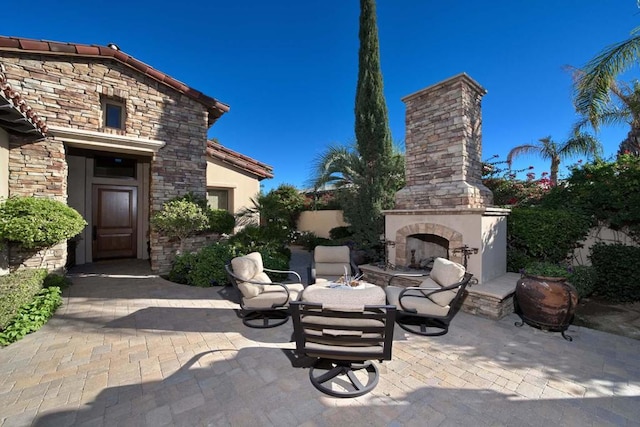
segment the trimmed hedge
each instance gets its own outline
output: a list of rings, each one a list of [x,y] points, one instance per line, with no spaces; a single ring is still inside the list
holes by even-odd
[[[508,271],[516,272],[533,262],[546,261],[553,263],[559,263],[565,260],[576,246],[577,243],[585,238],[589,230],[590,222],[587,217],[565,210],[546,209],[537,207],[519,207],[513,209],[507,220],[507,267]]]
[[[640,272],[637,267],[640,266],[640,247],[627,246],[620,244],[608,244],[598,243],[592,247],[591,254],[591,262],[596,271],[596,293],[613,302],[635,302],[640,301]]]
[[[24,269],[4,276],[0,276],[0,330],[4,330],[11,320],[19,311],[20,307],[31,302],[34,298],[41,290],[45,279],[47,275],[47,271],[43,269]]]

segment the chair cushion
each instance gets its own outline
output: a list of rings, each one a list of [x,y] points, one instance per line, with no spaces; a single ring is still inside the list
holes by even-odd
[[[266,283],[271,283],[271,280],[263,270],[263,266],[261,254],[257,252],[254,252],[244,256],[233,258],[231,262],[233,271],[233,273],[241,279],[238,283],[238,288],[245,298],[254,298],[264,291],[263,285],[244,282],[248,280]]]
[[[233,258],[231,262],[233,271],[233,273],[243,281],[251,280],[259,273],[263,272],[263,267],[261,255],[257,251],[244,256]]]
[[[435,289],[442,288],[442,286],[437,283],[432,279],[428,276],[420,285],[420,287],[431,288],[422,292],[422,293],[434,302],[442,307],[447,307],[457,294],[457,290],[449,290],[435,293],[427,295]]]
[[[243,298],[243,304],[248,309],[267,309],[271,307],[275,304],[284,304],[288,303],[285,290],[280,285],[270,285],[262,285],[262,291],[258,296],[249,298]],[[290,300],[296,300],[305,287],[299,283],[294,283],[292,284],[285,284],[285,285],[289,291],[290,296]]]
[[[316,246],[314,250],[314,261],[317,263],[344,263],[349,265],[350,261],[350,251],[348,246]]]
[[[351,289],[329,288],[323,285],[311,285],[306,288],[302,295],[302,301],[322,303],[327,305],[340,306],[338,305],[351,306],[376,305],[385,305],[385,293],[383,289],[377,286],[373,286],[363,289]]]
[[[446,259],[438,257],[434,260],[434,264],[429,276],[438,284],[444,287],[452,285],[459,282],[464,278],[465,270],[464,266]]]
[[[400,310],[403,308],[410,309],[415,309],[419,315],[423,316],[444,317],[448,314],[450,307],[443,307],[429,299],[421,296],[411,296],[411,292],[421,292],[419,291],[409,291],[403,296],[402,301],[403,306],[401,307],[399,298],[401,292],[405,288],[393,286],[388,286],[385,290],[387,298],[389,304],[394,305]]]
[[[321,276],[325,278],[333,277],[338,278],[345,275],[345,271],[351,274],[351,269],[350,264],[346,263],[316,263],[315,268],[316,276]]]

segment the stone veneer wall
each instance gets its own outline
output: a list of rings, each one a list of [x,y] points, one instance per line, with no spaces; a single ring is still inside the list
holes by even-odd
[[[67,199],[67,165],[65,159],[65,151],[62,143],[49,139],[37,142],[26,142],[21,138],[11,135],[9,147],[9,196],[34,196],[51,198],[66,203]],[[34,268],[39,267],[46,268],[50,271],[60,271],[66,265],[67,245],[65,242],[36,254],[23,250],[15,246],[10,246],[9,257],[9,265],[13,268]]]
[[[160,209],[165,201],[190,191],[204,196],[206,189],[206,140],[208,127],[206,107],[168,87],[115,61],[103,58],[86,58],[71,56],[2,52],[2,58],[8,82],[21,93],[46,121],[48,126],[56,126],[160,140],[167,144],[152,158],[149,202],[152,212]],[[10,155],[10,194],[30,194],[37,193],[66,200],[67,165],[61,166],[65,153],[64,145],[49,137],[45,142],[30,144],[12,144]],[[118,98],[126,103],[125,130],[103,129],[101,100],[102,95]],[[152,231],[150,239],[152,269],[165,272],[170,266],[162,254],[172,246]],[[41,160],[52,153],[53,158]],[[66,247],[62,257],[66,258]]]
[[[492,204],[492,192],[481,183],[482,164],[481,155],[481,99],[486,92],[480,85],[465,74],[461,74],[401,99],[406,105],[406,187],[396,193],[395,209],[402,210],[445,208],[479,208]]]

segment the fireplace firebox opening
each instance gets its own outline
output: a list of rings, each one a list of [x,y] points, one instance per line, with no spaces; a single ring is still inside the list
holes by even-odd
[[[443,237],[431,234],[415,234],[406,237],[406,251],[407,249],[406,259],[409,261],[407,267],[414,269],[430,269],[435,258],[440,257],[449,259],[449,241]]]

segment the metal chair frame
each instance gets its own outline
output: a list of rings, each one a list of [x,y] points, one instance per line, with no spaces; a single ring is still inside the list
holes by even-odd
[[[334,397],[344,398],[362,396],[375,388],[379,379],[379,369],[370,361],[375,358],[380,362],[391,359],[395,315],[397,307],[390,305],[365,305],[363,312],[344,311],[334,308],[323,308],[323,303],[300,301],[291,302],[296,352],[300,355],[317,359],[309,371],[309,378],[314,387],[324,393]],[[321,321],[325,318],[356,319],[368,319],[380,321],[382,324],[378,326],[361,326],[353,325],[329,326]],[[327,348],[308,348],[307,343],[323,344]],[[366,346],[381,346],[381,351],[366,351]],[[327,328],[340,328],[335,334],[325,334]],[[358,337],[359,332],[368,335]],[[361,345],[364,351],[356,351]],[[367,378],[364,383],[360,378]],[[341,387],[344,391],[336,389]],[[339,349],[344,345],[344,350]],[[358,345],[354,346],[355,341]]]
[[[409,332],[425,336],[438,336],[445,335],[448,331],[450,323],[461,307],[466,287],[471,283],[473,275],[469,273],[465,273],[463,278],[460,282],[444,287],[407,287],[400,292],[399,299],[399,306],[396,321],[400,327]],[[456,295],[449,304],[449,309],[446,315],[440,316],[419,313],[417,309],[405,307],[402,301],[403,297],[420,298],[427,298],[432,295],[451,290],[457,290]],[[426,274],[419,274],[397,273],[389,278],[387,285],[391,286],[394,279],[405,277],[426,277],[430,275]]]
[[[239,295],[240,305],[240,316],[245,326],[262,329],[276,327],[282,325],[287,322],[290,316],[290,309],[289,305],[291,298],[290,292],[285,283],[279,282],[262,282],[250,280],[243,280],[234,274],[230,262],[225,264],[225,270],[229,280]],[[247,307],[244,303],[243,295],[238,286],[239,282],[261,285],[272,285],[281,286],[286,293],[286,300],[281,303],[272,304],[272,306],[264,309],[253,307]],[[300,275],[294,271],[263,268],[263,271],[267,273],[279,273],[293,275],[297,278],[298,283],[302,283]]]

